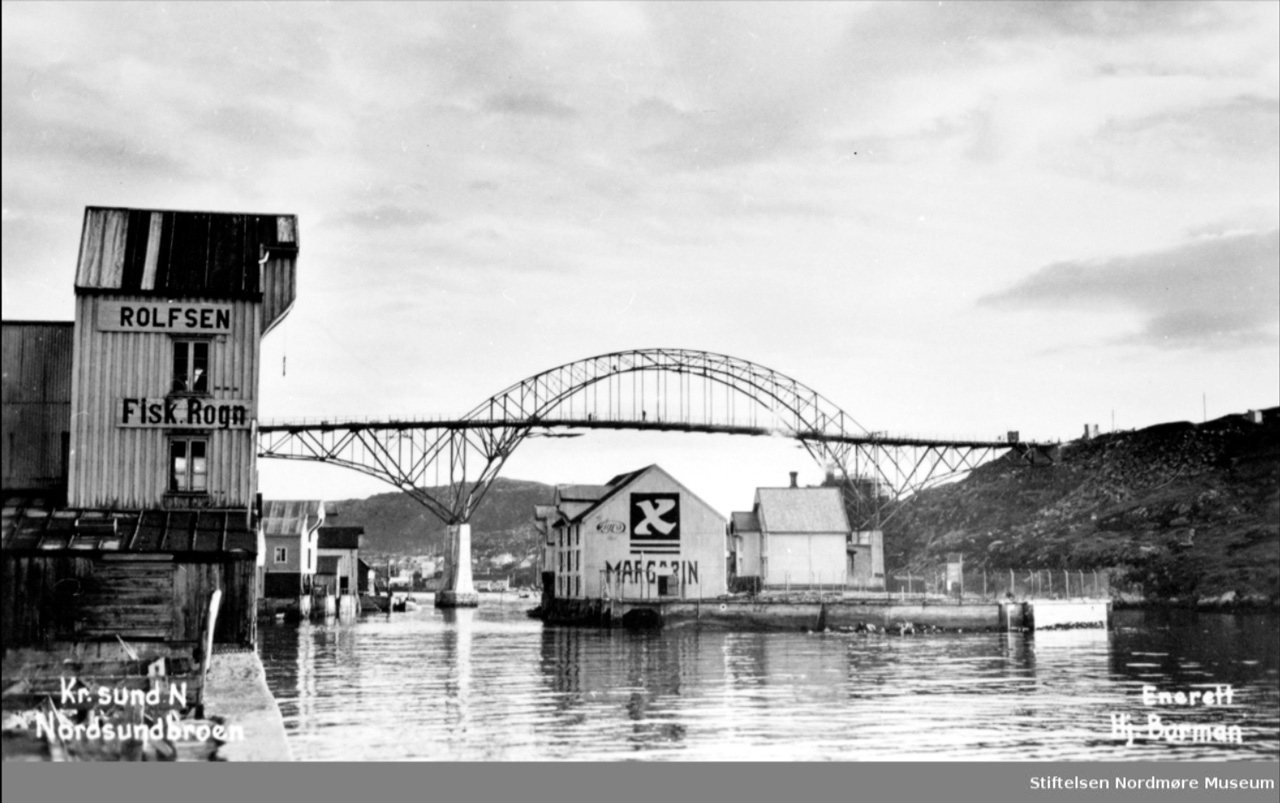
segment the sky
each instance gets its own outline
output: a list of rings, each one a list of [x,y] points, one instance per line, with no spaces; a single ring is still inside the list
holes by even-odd
[[[30,3],[3,3],[3,318],[70,320],[82,214],[86,205],[293,214],[299,217],[299,296],[287,320],[264,340],[259,417],[458,415],[517,381],[563,363],[621,349],[675,347],[724,353],[769,367],[814,388],[870,429],[942,437],[993,437],[1015,428],[1027,439],[1071,440],[1089,423],[1120,430],[1280,404],[1280,3],[1238,3],[762,3]],[[582,438],[528,441],[510,458],[503,476],[547,482],[597,482],[657,462],[723,513],[749,508],[755,486],[821,480],[822,469],[786,439],[595,432]],[[360,498],[391,487],[341,468],[265,460],[258,467],[267,498]]]

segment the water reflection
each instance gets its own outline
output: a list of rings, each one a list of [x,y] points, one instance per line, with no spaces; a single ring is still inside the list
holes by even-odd
[[[427,610],[340,623],[263,626],[263,651],[269,683],[280,703],[296,756],[311,759],[615,759],[638,758],[742,760],[837,759],[967,759],[1010,760],[1275,757],[1280,746],[1280,693],[1274,617],[1120,617],[1113,632],[1069,631],[1016,634],[922,635],[904,638],[877,634],[730,633],[694,629],[643,633],[548,627],[527,619],[516,604],[446,611]],[[1140,689],[1149,684],[1232,683],[1240,693],[1233,707],[1212,712],[1167,712],[1172,719],[1239,722],[1247,736],[1243,745],[1190,745],[1138,740],[1131,745],[1112,731],[1112,713],[1145,717]]]

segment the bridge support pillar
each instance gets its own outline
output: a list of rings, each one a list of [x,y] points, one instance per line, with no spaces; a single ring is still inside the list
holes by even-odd
[[[435,595],[435,605],[439,608],[477,607],[479,603],[478,593],[474,589],[472,581],[470,524],[464,523],[448,525],[449,544],[448,565],[445,586]]]

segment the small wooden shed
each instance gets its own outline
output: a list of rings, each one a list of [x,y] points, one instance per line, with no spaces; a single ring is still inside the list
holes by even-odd
[[[198,645],[213,592],[221,589],[221,609],[216,618],[213,643],[249,647],[256,643],[256,566],[260,538],[247,510],[164,510],[118,511],[42,507],[40,501],[6,496],[0,528],[0,553],[3,565],[0,606],[4,648],[47,647],[67,642],[117,641],[162,643],[174,647]]]

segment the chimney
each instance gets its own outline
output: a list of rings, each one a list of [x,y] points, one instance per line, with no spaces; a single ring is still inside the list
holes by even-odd
[[[789,472],[790,476],[790,488],[797,488],[797,480],[798,472],[794,471]]]

